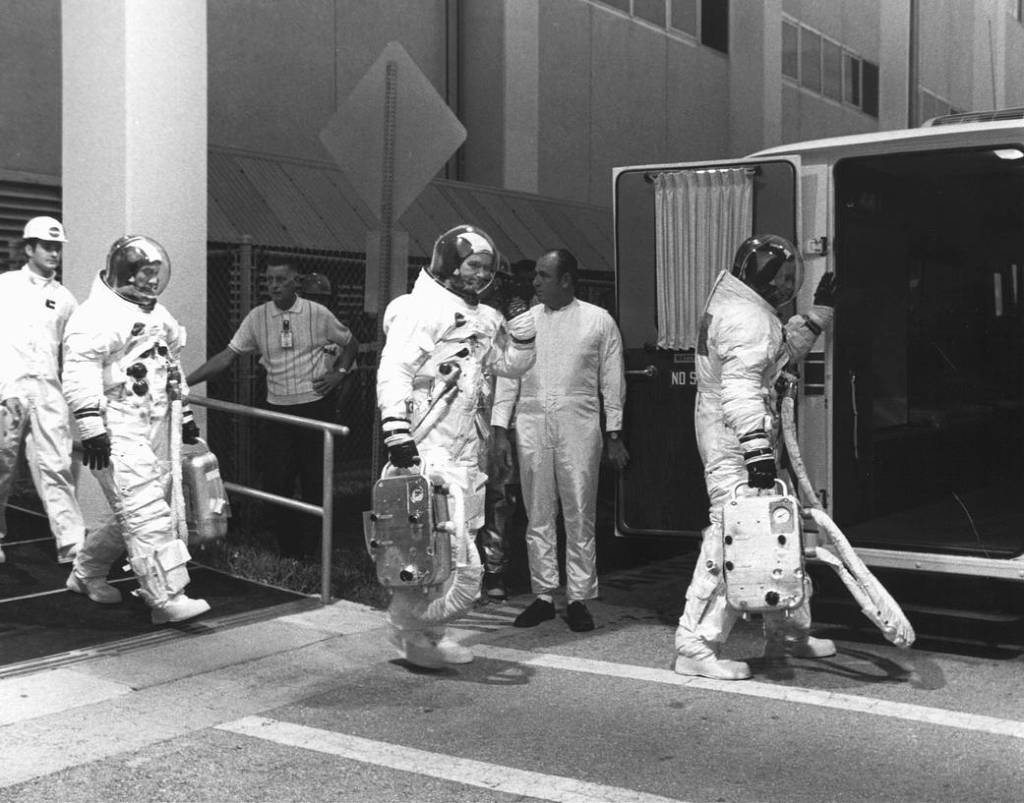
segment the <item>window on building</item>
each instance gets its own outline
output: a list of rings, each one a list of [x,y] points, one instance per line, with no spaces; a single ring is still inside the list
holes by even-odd
[[[879,100],[879,65],[867,61],[844,49],[841,44],[791,19],[783,19],[781,32],[782,38],[781,69],[784,77],[798,81],[803,89],[819,93],[832,100],[854,106],[868,114],[878,118]]]
[[[879,66],[863,59],[862,66],[862,100],[861,107],[865,113],[877,118],[879,114]]]
[[[42,215],[61,218],[61,188],[55,184],[33,183],[2,180],[0,184],[0,272],[19,268],[25,261],[24,253],[19,247],[24,225],[30,218]]]
[[[836,101],[842,101],[842,49],[838,44],[825,38],[822,47],[822,91],[825,96]]]
[[[701,39],[702,44],[724,53],[728,53],[729,27],[728,0],[700,0],[700,17]]]
[[[631,10],[631,0],[601,0],[599,1],[605,5],[610,6],[628,14]]]
[[[849,53],[844,53],[843,62],[843,75],[844,91],[843,98],[845,102],[859,107],[861,100],[861,60]]]
[[[682,32],[698,38],[701,44],[724,53],[729,53],[729,0],[590,0],[598,5],[612,8],[625,15],[671,32]]]
[[[666,5],[665,0],[633,0],[633,12],[636,17],[645,20],[661,27],[665,27],[666,23]]]
[[[821,36],[805,28],[801,30],[800,43],[800,81],[802,85],[809,89],[817,92],[821,92]]]
[[[697,12],[697,0],[670,0],[670,24],[672,28],[696,36],[698,31]]]
[[[799,26],[783,20],[782,27],[782,74],[795,80],[799,80]]]

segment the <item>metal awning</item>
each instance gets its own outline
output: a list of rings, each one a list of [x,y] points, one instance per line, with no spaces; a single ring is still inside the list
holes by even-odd
[[[208,153],[208,241],[235,244],[248,234],[256,244],[282,248],[357,253],[366,252],[367,233],[378,228],[375,216],[348,183],[341,169],[331,164],[211,146]],[[575,254],[584,270],[607,271],[613,270],[612,214],[610,208],[435,178],[400,217],[397,226],[409,233],[409,257],[428,259],[438,234],[460,223],[476,224],[488,232],[509,260],[534,259],[547,249],[565,247]]]

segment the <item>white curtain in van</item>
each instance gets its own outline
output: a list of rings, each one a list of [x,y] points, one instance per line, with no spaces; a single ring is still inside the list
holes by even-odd
[[[720,270],[729,268],[740,244],[752,234],[753,171],[741,169],[699,169],[660,173],[655,177],[656,273],[658,328],[658,347],[674,349],[693,349],[696,345],[699,325],[705,303],[715,278]]]

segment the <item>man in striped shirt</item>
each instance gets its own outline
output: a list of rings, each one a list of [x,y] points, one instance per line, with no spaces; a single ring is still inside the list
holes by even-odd
[[[298,296],[300,275],[291,263],[280,262],[267,265],[266,282],[270,300],[249,312],[226,348],[186,377],[192,387],[226,370],[240,354],[258,353],[267,376],[267,410],[324,421],[334,420],[333,394],[355,361],[359,341],[324,305]],[[290,497],[297,477],[300,483],[302,499],[315,505],[322,502],[322,434],[317,431],[268,421],[264,430],[264,485],[267,492]],[[299,557],[318,553],[319,525],[305,517],[302,528],[297,528],[287,509],[271,505],[268,517],[282,556]]]

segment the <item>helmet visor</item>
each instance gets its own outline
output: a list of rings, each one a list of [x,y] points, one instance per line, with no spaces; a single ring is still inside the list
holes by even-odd
[[[490,287],[501,261],[501,257],[491,238],[482,230],[474,226],[462,225],[445,232],[436,242],[428,271],[435,280],[454,292],[475,302]]]
[[[786,239],[777,235],[759,235],[748,239],[740,246],[735,259],[732,272],[775,308],[780,308],[795,299],[802,283],[804,271],[802,257],[795,247]]]
[[[171,266],[169,258],[164,248],[152,238],[137,236],[122,237],[115,243],[108,257],[107,269],[104,278],[108,286],[118,294],[133,300],[144,301],[153,300],[163,292],[169,282]]]

